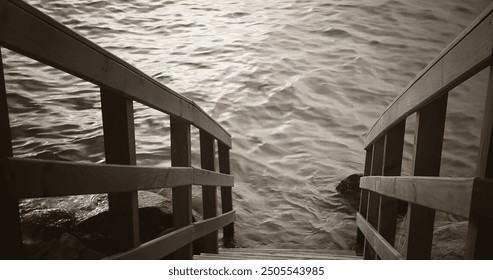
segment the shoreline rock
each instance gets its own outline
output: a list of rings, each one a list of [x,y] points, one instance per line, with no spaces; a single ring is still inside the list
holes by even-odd
[[[360,197],[361,194],[359,185],[360,179],[364,174],[352,174],[344,179],[337,185],[336,189],[337,191],[353,209],[357,211],[359,207]]]
[[[28,259],[99,259],[118,251],[113,245],[108,221],[109,215],[106,195],[96,195],[61,198],[36,199],[22,201],[20,205],[21,222]],[[171,200],[153,192],[145,191],[139,191],[139,217],[141,242],[144,243],[168,232],[173,226],[172,209]],[[194,212],[194,221],[201,218]]]

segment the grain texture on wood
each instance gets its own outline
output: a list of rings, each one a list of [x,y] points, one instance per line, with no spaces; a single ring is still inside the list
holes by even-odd
[[[472,191],[474,182],[474,178],[443,177],[388,177],[367,177],[361,178],[360,184],[361,188],[377,192],[383,195],[441,211],[464,217],[468,217]]]
[[[25,198],[48,197],[105,193],[124,192],[164,188],[177,188],[189,185],[201,185],[205,183],[214,183],[218,185],[233,186],[233,176],[190,167],[173,167],[169,168],[119,165],[113,164],[99,164],[16,158],[10,158],[5,161],[5,166],[8,170],[7,178],[9,183],[8,192],[18,198]],[[31,174],[25,177],[21,174]]]

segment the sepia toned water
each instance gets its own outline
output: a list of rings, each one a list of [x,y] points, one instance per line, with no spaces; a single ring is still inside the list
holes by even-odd
[[[145,0],[127,1],[29,0],[31,4],[132,64],[160,82],[195,101],[233,135],[232,171],[235,176],[234,201],[238,216],[236,225],[238,242],[242,246],[256,247],[315,248],[322,246],[337,249],[351,248],[355,235],[354,214],[334,188],[344,176],[363,171],[363,140],[365,134],[381,113],[412,79],[490,3],[486,0],[374,0],[370,1],[342,0],[214,0]],[[15,156],[104,162],[99,95],[96,86],[2,49],[7,86]],[[451,94],[444,146],[443,174],[453,176],[472,175],[479,136],[484,73],[467,83]],[[169,119],[157,111],[134,104],[138,160],[141,165],[169,166]],[[412,137],[407,137],[404,173],[409,172]],[[199,167],[198,141],[193,141],[193,164]],[[200,196],[195,196],[194,207],[200,209]],[[197,130],[192,133],[197,140]]]

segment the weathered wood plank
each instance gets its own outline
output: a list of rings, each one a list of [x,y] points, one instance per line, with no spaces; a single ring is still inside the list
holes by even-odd
[[[93,83],[119,92],[136,101],[158,110],[194,123],[198,127],[208,132],[227,146],[231,147],[231,136],[216,122],[192,101],[178,94],[112,54],[24,2],[14,0],[0,1],[0,9],[2,13],[0,20],[0,44],[14,51]]]
[[[232,223],[236,220],[236,216],[235,211],[232,211],[210,218],[192,224],[195,226],[194,239],[196,240],[207,235],[216,231],[219,229]],[[216,242],[217,244],[217,239]]]
[[[5,84],[1,48],[0,50],[0,160],[4,161],[0,163],[0,222],[3,226],[3,230],[0,230],[0,259],[20,259],[25,257],[22,241],[22,235],[19,214],[18,200],[8,193],[9,184],[7,178],[8,174],[5,170],[5,158],[13,156],[10,128],[6,89]]]
[[[128,251],[108,257],[107,259],[125,259],[129,260],[136,259],[159,259],[189,244],[194,240],[201,238],[210,233],[217,230],[222,227],[235,221],[236,218],[234,210],[212,218],[197,222],[162,236],[143,244],[138,247]]]
[[[173,167],[191,167],[191,145],[190,124],[174,117],[170,117],[171,133],[171,163]],[[185,186],[185,187],[173,189],[172,193],[173,215],[173,224],[175,229],[177,229],[188,226],[192,223],[192,199],[191,186]],[[174,259],[193,259],[192,248],[192,244],[188,244],[174,253]]]
[[[134,128],[133,105],[132,101],[106,88],[101,88],[101,101],[103,124],[104,143],[105,155],[105,162],[109,164],[113,164],[136,165],[135,138]],[[119,193],[109,193],[108,198],[109,212],[111,227],[111,234],[114,245],[120,250],[124,250],[140,245],[138,202],[137,191],[130,191]]]
[[[388,129],[416,111],[432,100],[445,93],[449,90],[483,69],[491,62],[491,58],[493,41],[493,29],[491,25],[493,7],[493,3],[463,32],[428,65],[405,89],[402,94],[398,97],[390,104],[367,134],[363,145],[367,147]]]
[[[242,259],[265,260],[269,259],[287,260],[291,259],[292,260],[361,260],[361,257],[354,255],[354,251],[342,254],[337,250],[333,251],[331,250],[327,251],[309,250],[285,249],[275,249],[245,248],[221,248],[218,255],[210,254],[202,254],[199,256],[194,256],[194,259]]]
[[[105,259],[112,260],[146,260],[159,259],[164,257],[192,242],[194,238],[194,225],[189,225],[162,236],[140,245],[140,246],[122,253],[111,256]]]
[[[200,129],[200,145],[201,167],[204,170],[209,170],[214,171],[215,168],[214,163],[214,139],[211,135]],[[208,219],[217,216],[217,186],[212,184],[212,182],[202,184],[203,217],[203,218]],[[218,233],[216,229],[209,234],[203,237],[203,247],[205,253],[218,253]]]
[[[469,218],[469,225],[465,257],[467,259],[493,259],[493,216],[484,215],[487,213],[484,208],[492,204],[491,200],[493,199],[492,193],[487,193],[492,186],[485,183],[474,187],[471,208],[471,214]],[[493,86],[493,69],[490,66],[488,86],[485,103],[483,118],[483,122],[481,134],[476,176],[491,179],[493,178]]]
[[[71,162],[17,158],[8,158],[2,162],[7,171],[8,193],[17,198],[30,198],[63,196],[136,191],[163,188],[173,188],[190,185],[201,185],[206,182],[220,185],[233,186],[233,176],[189,167],[173,167],[169,168],[155,167],[133,166]],[[25,177],[24,174],[31,174]]]
[[[237,253],[246,252],[253,252],[251,251],[262,253],[269,253],[273,254],[289,252],[294,254],[313,255],[329,255],[345,257],[359,259],[362,257],[356,255],[356,251],[352,250],[347,250],[325,249],[309,249],[291,248],[287,249],[279,248],[272,248],[256,247],[254,248],[220,248],[220,253],[228,253],[239,252]]]
[[[179,168],[175,167],[169,168],[118,165],[106,164],[80,163],[33,159],[9,158],[6,162],[6,167],[8,171],[7,178],[9,185],[9,192],[13,197],[22,198],[51,197],[103,193],[125,192],[143,190],[184,186],[194,184],[193,178],[194,170],[190,168]]]
[[[226,174],[231,174],[230,169],[230,148],[222,143],[218,141],[218,146],[219,168],[221,173]],[[222,213],[233,211],[232,187],[221,187],[221,195]],[[230,223],[230,224],[223,227],[223,242],[225,246],[229,246],[234,240],[234,223]]]
[[[361,188],[377,192],[383,195],[441,211],[465,217],[469,217],[469,210],[471,199],[472,190],[474,182],[474,178],[439,177],[409,177],[405,176],[393,177],[365,177],[361,178],[360,185]]]
[[[193,184],[198,185],[214,186],[218,186],[233,187],[234,185],[234,176],[215,172],[202,169],[193,168]]]
[[[402,259],[402,256],[374,229],[359,213],[356,213],[356,222],[358,227],[363,233],[366,239],[381,259],[396,260]]]

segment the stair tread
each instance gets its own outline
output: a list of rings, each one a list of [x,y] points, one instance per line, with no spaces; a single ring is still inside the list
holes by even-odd
[[[361,256],[357,256],[354,251],[346,250],[320,250],[298,249],[278,249],[262,248],[264,249],[256,248],[221,248],[218,254],[203,253],[199,255],[194,256],[194,259],[201,260],[287,260],[291,259],[296,260],[357,260],[362,259]]]

